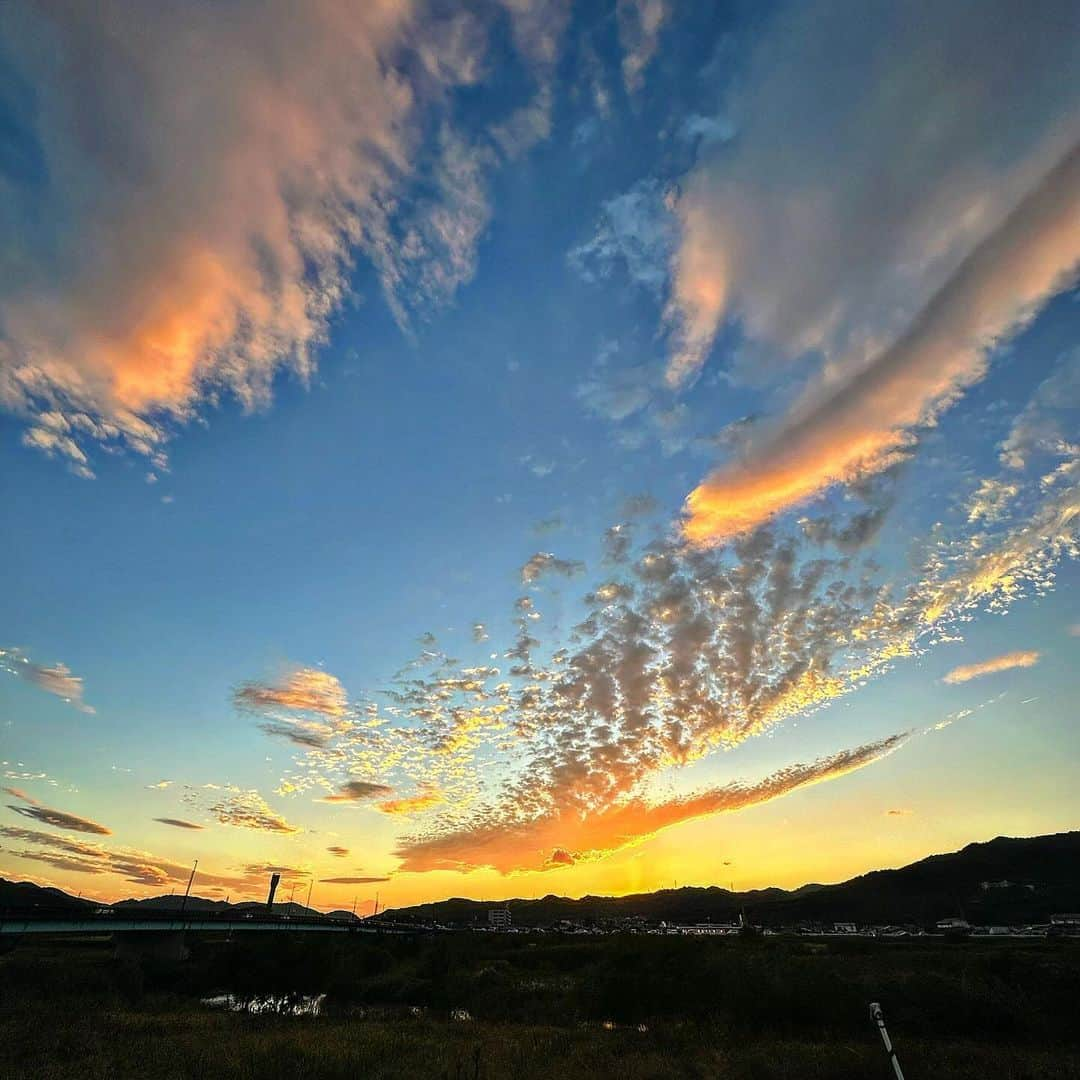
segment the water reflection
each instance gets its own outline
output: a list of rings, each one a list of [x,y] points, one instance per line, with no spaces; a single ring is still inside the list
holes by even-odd
[[[265,1014],[283,1016],[320,1016],[326,995],[302,995],[298,994],[241,996],[230,994],[224,994],[201,999],[203,1004],[209,1007],[258,1015]]]

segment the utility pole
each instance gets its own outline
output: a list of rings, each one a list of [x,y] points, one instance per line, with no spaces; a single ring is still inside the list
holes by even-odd
[[[352,908],[352,915],[355,919],[356,906],[357,907],[358,896],[354,896],[354,902]]]
[[[181,916],[184,913],[197,867],[198,861],[196,858],[190,875],[180,909]]]
[[[310,904],[314,880],[312,876],[309,886],[309,889],[307,899],[306,908],[310,909]]]

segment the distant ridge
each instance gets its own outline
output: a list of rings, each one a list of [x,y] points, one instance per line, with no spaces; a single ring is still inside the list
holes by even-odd
[[[761,925],[789,924],[801,921],[852,921],[864,923],[924,923],[961,915],[983,924],[1045,921],[1053,913],[1080,910],[1080,831],[1028,838],[999,837],[987,842],[970,844],[957,852],[933,855],[899,869],[877,870],[835,885],[808,884],[791,891],[773,888],[736,893],[719,887],[686,887],[620,897],[586,896],[576,900],[550,894],[538,900],[473,901],[459,898],[385,912],[388,918],[462,924],[486,922],[486,910],[494,906],[510,908],[515,926],[546,925],[565,919],[580,921],[638,916],[648,921],[687,923],[734,920],[742,912]],[[983,889],[983,881],[996,886]]]
[[[959,915],[980,924],[1045,922],[1053,913],[1080,911],[1080,831],[1027,838],[1000,837],[984,843],[972,843],[957,852],[933,855],[898,869],[876,870],[835,885],[808,884],[794,890],[771,888],[736,893],[716,886],[672,889],[620,897],[590,896],[574,899],[550,894],[540,899],[478,901],[459,898],[388,911],[379,916],[398,921],[434,921],[460,925],[486,924],[486,911],[493,906],[510,908],[515,926],[540,926],[566,920],[581,922],[639,917],[651,922],[687,923],[734,920],[743,911],[753,922],[768,926],[804,922],[925,923]],[[101,906],[54,889],[0,879],[0,908],[49,908]],[[191,895],[186,902],[188,911],[256,910],[266,907],[259,901],[232,904]],[[171,894],[141,899],[120,900],[111,906],[165,910],[180,908],[183,895]],[[275,914],[306,915],[325,914],[296,903],[274,904]],[[329,913],[340,919],[356,917],[343,910]]]

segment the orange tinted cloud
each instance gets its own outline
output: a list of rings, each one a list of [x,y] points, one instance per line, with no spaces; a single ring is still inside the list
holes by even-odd
[[[245,684],[236,691],[235,700],[238,705],[258,711],[277,708],[316,713],[331,717],[343,717],[348,710],[348,699],[345,691],[338,679],[330,673],[316,669],[300,668],[290,673],[283,681],[276,684],[268,684],[253,682]]]
[[[987,675],[1017,668],[1028,668],[1038,663],[1041,654],[1037,651],[1027,650],[1010,652],[981,662],[956,667],[944,676],[944,682],[951,684],[960,684]]]
[[[429,788],[414,796],[380,802],[376,804],[376,808],[386,814],[396,816],[403,816],[426,811],[444,803],[446,798],[441,792],[433,788]]]
[[[0,291],[0,405],[30,418],[25,444],[66,459],[79,475],[92,476],[85,451],[94,440],[125,444],[161,466],[172,426],[228,393],[249,409],[269,403],[275,378],[285,370],[306,383],[315,367],[314,354],[349,287],[349,271],[358,251],[372,261],[395,313],[440,302],[473,273],[476,244],[490,216],[485,177],[501,160],[489,141],[465,138],[444,120],[448,90],[477,82],[484,73],[487,11],[431,9],[408,0],[235,0],[224,13],[212,4],[156,5],[151,18],[128,0],[37,11],[0,4],[0,38],[10,42],[16,76],[35,100],[30,122],[50,183],[7,189],[5,259],[19,270],[3,275]],[[533,65],[551,65],[562,19],[541,0],[509,4],[515,44]],[[543,87],[537,108],[503,136],[519,151],[547,133]],[[428,181],[424,199],[404,199],[422,161]]]
[[[737,782],[687,797],[654,804],[633,797],[595,810],[553,812],[527,822],[491,822],[433,837],[406,841],[398,849],[402,870],[420,872],[441,869],[470,870],[488,866],[503,873],[541,869],[604,856],[624,847],[642,842],[662,830],[693,819],[741,809],[782,796],[801,787],[837,778],[880,759],[899,747],[908,736],[898,735],[807,763],[789,766],[755,783]]]
[[[771,368],[820,354],[832,374],[859,367],[873,349],[895,338],[971,252],[1076,138],[1078,68],[1074,50],[1060,31],[1061,16],[1049,10],[1033,13],[1017,36],[1009,0],[986,0],[976,8],[917,0],[918,15],[898,20],[888,8],[840,0],[825,7],[791,4],[740,51],[738,95],[716,86],[716,112],[689,118],[683,129],[736,136],[697,142],[695,167],[679,184],[672,208],[681,234],[670,266],[668,383],[675,387],[692,379],[705,361],[724,318],[738,324],[740,340],[723,358],[729,372],[760,384]],[[718,75],[706,69],[701,78],[715,84]]]
[[[1026,197],[1000,227],[976,248],[900,337],[847,380],[830,379],[809,392],[786,419],[765,439],[752,442],[745,462],[714,473],[687,497],[684,533],[693,542],[706,545],[754,529],[786,509],[806,502],[831,486],[880,472],[904,457],[914,440],[913,427],[930,424],[968,387],[984,375],[987,350],[1018,327],[1070,280],[1080,259],[1080,148],[1074,147]]]

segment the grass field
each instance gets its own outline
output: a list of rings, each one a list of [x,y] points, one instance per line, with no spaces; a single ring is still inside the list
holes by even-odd
[[[193,959],[179,968],[114,957],[107,943],[24,944],[0,961],[0,1076],[7,1078],[406,1078],[583,1077],[884,1078],[892,1075],[867,1009],[871,1000],[881,1001],[908,1080],[924,1077],[1080,1078],[1080,950],[1075,943],[958,943],[685,939],[634,936],[578,939],[454,935],[427,941],[289,940],[193,943]],[[209,1010],[199,998],[223,991],[238,993],[327,993],[325,1011],[318,1017],[251,1016]]]

